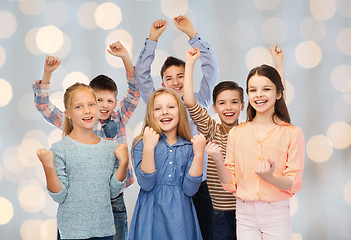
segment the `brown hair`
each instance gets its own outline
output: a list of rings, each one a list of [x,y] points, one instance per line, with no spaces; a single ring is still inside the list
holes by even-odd
[[[276,93],[281,95],[280,99],[276,100],[274,108],[274,113],[272,117],[273,122],[276,123],[275,119],[274,118],[275,116],[284,121],[288,123],[291,123],[290,116],[285,102],[284,99],[283,92],[284,94],[284,88],[279,74],[276,69],[270,66],[264,64],[264,65],[259,66],[252,69],[249,73],[247,78],[246,87],[246,91],[248,94],[248,83],[251,77],[255,76],[255,75],[267,77],[270,81],[271,80],[276,87]],[[252,121],[256,114],[256,110],[251,106],[249,101],[247,109],[247,121]]]
[[[66,111],[70,111],[72,97],[75,92],[78,91],[87,91],[93,94],[96,101],[96,97],[94,92],[92,89],[92,88],[85,84],[81,83],[76,83],[66,89],[64,96],[64,104]],[[63,129],[63,136],[69,135],[72,131],[73,129],[73,125],[71,119],[68,118],[66,114],[65,117]]]
[[[143,138],[144,129],[147,127],[153,128],[160,136],[162,132],[156,121],[153,116],[154,108],[154,101],[157,96],[163,94],[168,94],[172,96],[176,99],[179,111],[179,121],[177,127],[177,135],[189,141],[191,140],[191,135],[187,112],[183,102],[176,92],[172,89],[168,88],[160,88],[152,93],[147,103],[146,112],[144,123],[141,132],[133,141],[132,148]]]
[[[213,103],[215,106],[216,100],[217,98],[220,93],[226,90],[235,90],[239,92],[239,95],[241,103],[243,103],[244,100],[243,95],[243,90],[236,82],[232,81],[223,81],[219,83],[218,83],[213,90],[212,99],[213,99]]]
[[[163,81],[164,72],[170,67],[172,66],[183,67],[185,68],[185,62],[182,60],[178,58],[172,57],[174,56],[169,56],[165,61],[160,71],[160,73],[162,81]]]

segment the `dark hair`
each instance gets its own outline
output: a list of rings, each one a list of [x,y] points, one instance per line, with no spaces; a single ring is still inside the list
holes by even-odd
[[[165,61],[160,71],[161,77],[162,80],[163,78],[164,72],[170,67],[172,66],[185,67],[185,62],[183,60],[170,56],[165,60]]]
[[[235,90],[239,92],[240,100],[242,104],[243,102],[243,90],[236,82],[232,81],[223,81],[219,83],[214,87],[212,96],[213,102],[213,104],[215,104],[217,98],[220,93],[226,90]]]
[[[262,76],[266,77],[273,82],[276,87],[276,90],[277,94],[281,93],[281,95],[280,99],[276,100],[274,108],[274,113],[272,117],[273,122],[275,122],[274,117],[276,116],[280,119],[288,123],[291,123],[290,116],[283,96],[284,88],[279,74],[276,69],[270,66],[266,65],[262,65],[257,67],[256,67],[251,70],[248,75],[246,85],[246,91],[248,94],[248,83],[251,77],[255,75]],[[252,121],[256,114],[256,110],[248,103],[247,112],[247,121]]]
[[[109,77],[105,75],[98,75],[90,81],[89,86],[95,91],[103,90],[112,92],[117,96],[118,91],[116,83]]]

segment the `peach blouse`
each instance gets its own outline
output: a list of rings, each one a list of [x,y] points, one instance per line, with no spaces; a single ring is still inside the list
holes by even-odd
[[[283,122],[269,130],[264,137],[260,138],[255,127],[249,122],[245,122],[234,128],[229,132],[226,155],[225,164],[232,174],[232,181],[228,184],[222,184],[225,190],[233,192],[235,196],[245,201],[262,201],[269,202],[289,199],[297,192],[301,189],[302,179],[302,175],[304,167],[304,137],[301,129],[288,123]],[[274,186],[261,180],[255,172],[255,167],[258,162],[263,160],[267,161],[269,158],[275,162],[275,169],[273,174],[277,176],[288,176],[292,181],[292,187],[287,191],[281,190]]]

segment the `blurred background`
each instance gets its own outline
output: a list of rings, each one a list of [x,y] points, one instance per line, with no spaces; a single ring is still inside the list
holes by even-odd
[[[48,124],[36,110],[33,100],[32,83],[42,77],[44,61],[47,54],[58,56],[63,62],[53,75],[51,82],[51,100],[63,110],[62,96],[65,89],[76,81],[87,83],[98,74],[106,74],[115,80],[119,89],[118,100],[122,99],[126,93],[127,86],[124,68],[120,59],[110,56],[106,51],[108,44],[119,40],[128,48],[134,64],[155,19],[167,19],[169,23],[167,29],[160,38],[152,71],[156,88],[161,87],[159,70],[166,57],[171,55],[184,59],[188,47],[188,37],[174,26],[172,18],[180,14],[187,14],[195,28],[212,47],[218,58],[220,72],[218,81],[233,80],[245,88],[246,76],[251,68],[264,63],[273,65],[268,48],[278,42],[284,52],[285,72],[287,83],[287,100],[292,122],[303,129],[306,142],[306,153],[303,189],[291,199],[291,210],[294,240],[351,239],[351,40],[351,0],[297,0],[291,1],[269,0],[223,0],[217,1],[155,0],[104,1],[16,0],[0,0],[0,198],[0,240],[23,240],[56,239],[56,205],[47,193],[44,175],[41,165],[35,154],[37,148],[49,148],[52,143],[61,139],[61,131]],[[140,131],[145,112],[145,104],[142,99],[127,126],[128,146]],[[124,192],[130,222],[139,189],[135,184]],[[197,63],[194,78],[197,91],[201,78],[200,63]],[[244,121],[247,115],[243,111],[240,121]]]

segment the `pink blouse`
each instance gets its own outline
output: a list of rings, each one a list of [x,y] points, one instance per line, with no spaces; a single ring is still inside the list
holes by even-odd
[[[264,137],[260,138],[255,127],[249,122],[245,122],[234,128],[229,132],[226,155],[225,164],[232,174],[232,181],[228,184],[222,184],[225,190],[233,192],[235,196],[245,201],[262,201],[269,202],[289,199],[297,192],[301,189],[302,179],[302,175],[304,167],[304,137],[301,129],[288,123],[283,122],[269,130]],[[287,191],[281,190],[274,186],[261,180],[255,172],[255,167],[258,162],[263,160],[267,161],[269,158],[275,162],[275,169],[273,174],[277,176],[288,176],[292,181],[292,187]]]

